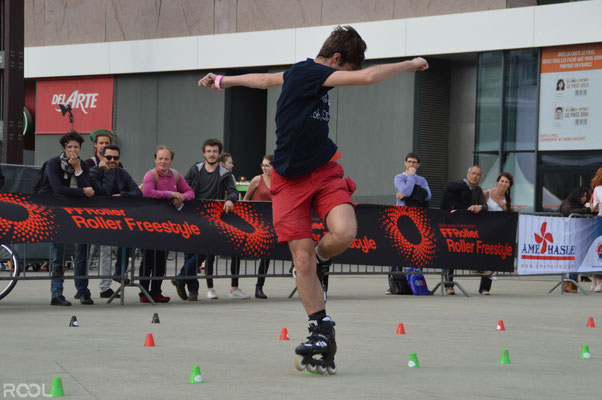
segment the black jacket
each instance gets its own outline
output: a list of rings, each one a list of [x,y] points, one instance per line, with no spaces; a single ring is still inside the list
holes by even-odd
[[[142,196],[142,192],[129,174],[125,169],[118,167],[112,170],[104,171],[97,166],[90,168],[90,177],[91,183],[96,195],[107,196],[111,196],[115,194],[119,194],[123,197],[137,198]]]
[[[76,197],[84,197],[83,188],[91,186],[89,178],[89,167],[83,160],[81,163],[82,173],[78,176],[76,176],[77,184],[77,188],[70,188],[70,175],[66,179],[64,176],[65,172],[62,170],[59,155],[48,160],[45,170],[46,178],[43,185],[39,190],[38,194],[58,194]]]
[[[220,174],[217,191],[222,197],[213,200],[229,200],[233,202],[237,201],[239,197],[238,193],[236,189],[235,182],[231,172],[222,166],[218,166]],[[185,180],[194,191],[195,193],[195,199],[199,199],[200,183],[200,171],[204,166],[204,162],[199,162],[193,165],[192,165],[188,172],[185,176]]]
[[[472,205],[479,205],[483,206],[483,212],[488,210],[487,202],[481,187],[477,186],[471,190],[470,188],[464,180],[451,181],[447,186],[443,198],[441,208],[448,211],[457,210],[465,210]]]

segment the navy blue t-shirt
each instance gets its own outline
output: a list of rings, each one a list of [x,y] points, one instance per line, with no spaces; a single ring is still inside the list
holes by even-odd
[[[282,91],[277,103],[276,119],[276,133],[277,137],[276,146],[272,163],[274,170],[280,175],[286,177],[294,177],[308,173],[327,163],[337,151],[337,147],[328,136],[329,131],[328,124],[330,119],[328,91],[333,88],[321,86],[325,81],[336,69],[314,62],[311,58],[294,65],[284,73]]]

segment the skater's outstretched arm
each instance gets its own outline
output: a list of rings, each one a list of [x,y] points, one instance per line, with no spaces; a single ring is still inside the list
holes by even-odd
[[[323,86],[331,87],[360,85],[371,85],[383,81],[396,74],[405,71],[412,72],[419,71],[423,71],[429,68],[427,61],[420,56],[411,60],[396,63],[376,65],[362,70],[352,71],[348,71],[340,70],[333,73],[324,81]]]
[[[223,89],[235,86],[243,86],[251,88],[262,89],[278,86],[282,86],[283,82],[283,72],[276,73],[254,73],[241,75],[227,76],[222,77],[219,83],[219,88],[216,84],[216,80],[219,75],[212,73],[210,73],[198,81],[198,85],[201,86],[208,87],[215,90]]]

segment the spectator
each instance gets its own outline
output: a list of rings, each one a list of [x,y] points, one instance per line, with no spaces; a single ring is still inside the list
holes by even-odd
[[[431,191],[425,178],[416,174],[417,170],[421,164],[420,157],[416,154],[411,152],[406,155],[404,162],[405,172],[395,176],[394,181],[394,186],[396,190],[396,206],[405,206],[428,207],[431,199]],[[402,282],[401,285],[407,285],[405,274],[392,278]],[[392,272],[398,271],[402,271],[404,267],[394,266],[390,268]],[[393,294],[392,287],[386,290],[385,294],[389,295]]]
[[[93,140],[93,145],[95,149],[93,156],[85,161],[90,168],[97,166],[106,167],[105,162],[102,157],[102,151],[105,146],[113,144],[112,141],[112,137],[109,131],[101,130],[94,135]],[[117,167],[123,167],[120,161]]]
[[[572,214],[591,214],[593,210],[586,205],[590,196],[591,192],[587,187],[581,186],[573,189],[566,199],[562,202],[558,210],[565,218]]]
[[[58,194],[71,197],[90,197],[94,195],[94,191],[90,183],[88,165],[78,157],[84,140],[77,132],[73,131],[62,136],[60,140],[63,150],[59,155],[48,160],[45,172],[47,178],[38,193],[43,194]],[[64,252],[64,243],[52,243],[51,284],[51,305],[62,306],[70,306],[71,304],[63,295],[63,284],[64,268],[63,264]],[[83,276],[87,274],[87,245],[75,244],[75,265],[74,272],[75,276]],[[80,300],[80,304],[89,305],[93,304],[88,286],[88,279],[75,279],[75,286],[77,290],[75,298]]]
[[[231,172],[218,164],[218,159],[223,149],[223,144],[218,138],[206,139],[202,146],[203,162],[199,162],[192,165],[185,177],[186,182],[191,186],[196,200],[208,200],[223,199],[225,193],[226,199],[223,210],[227,213],[231,211],[238,196]],[[195,278],[181,279],[171,282],[175,285],[179,297],[184,300],[194,301],[198,300],[199,283],[196,277],[198,265],[205,261],[206,275],[212,275],[215,256],[189,253],[185,257],[185,262],[178,276],[194,276]],[[207,285],[208,289],[207,298],[212,299],[218,299],[214,288],[212,279],[207,279]],[[188,294],[186,294],[186,284],[188,288]]]
[[[594,213],[601,217],[602,217],[602,166],[596,171],[595,175],[591,181],[591,188],[593,192],[590,204],[590,210]],[[590,290],[597,292],[602,292],[602,275],[591,275],[591,285]]]
[[[271,201],[270,188],[270,178],[272,170],[271,162],[274,156],[270,154],[264,156],[260,166],[263,173],[254,177],[251,181],[243,200],[260,201]],[[265,282],[265,277],[259,276],[256,285],[255,298],[263,299],[267,299],[267,297],[262,290]],[[262,258],[260,261],[258,273],[260,275],[266,274],[269,268],[270,259]]]
[[[469,168],[465,179],[450,182],[447,186],[443,198],[441,208],[448,211],[453,212],[463,211],[477,214],[488,210],[487,202],[481,187],[478,186],[482,176],[482,168],[476,164]],[[446,282],[445,287],[447,295],[455,295],[453,277],[454,269],[446,269]]]
[[[3,173],[1,166],[0,169],[0,190],[4,185],[5,181],[5,177]]]
[[[420,157],[414,153],[408,153],[404,161],[405,169],[404,173],[396,175],[394,179],[395,190],[397,191],[396,196],[397,200],[396,205],[401,206],[421,206],[428,207],[428,203],[431,199],[431,191],[425,178],[416,174],[417,170],[420,166]]]
[[[105,196],[137,198],[142,197],[142,193],[134,181],[126,170],[119,166],[120,150],[116,145],[109,144],[104,146],[100,152],[97,165],[90,169],[90,179],[96,195]],[[118,247],[114,276],[121,275],[127,270],[130,253],[130,248]],[[102,245],[100,249],[99,274],[106,276],[110,275],[111,253],[111,246],[106,246]],[[101,279],[99,283],[101,298],[110,298],[114,293],[110,287],[111,283],[111,279]]]
[[[187,183],[178,171],[170,168],[174,156],[174,152],[166,146],[157,146],[154,156],[156,167],[145,174],[143,181],[142,192],[143,196],[158,199],[167,199],[178,210],[182,208],[184,202],[194,199],[194,192]],[[139,277],[146,276],[165,276],[167,252],[161,250],[145,249],[143,252],[143,258],[140,267]],[[150,284],[150,294],[153,300],[159,303],[165,303],[169,302],[170,298],[162,295],[161,288],[162,280],[152,280],[152,284],[147,280],[140,279],[140,284],[147,292]],[[148,304],[149,300],[144,293],[140,293],[140,302]]]
[[[497,212],[512,212],[512,202],[511,189],[513,185],[513,176],[508,172],[501,172],[496,179],[497,184],[495,188],[489,189],[483,192],[487,201],[488,211]],[[495,274],[490,272],[483,272],[481,278],[479,293],[483,295],[489,295],[491,290],[492,278]]]

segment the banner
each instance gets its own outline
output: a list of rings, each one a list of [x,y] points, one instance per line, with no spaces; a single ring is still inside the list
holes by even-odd
[[[49,242],[109,245],[225,255],[237,255],[243,258],[291,259],[287,245],[278,243],[272,223],[271,202],[236,202],[233,211],[227,214],[223,213],[223,203],[218,201],[189,201],[179,212],[165,200],[98,197],[77,199],[51,195],[33,195],[0,193],[0,243],[26,243]],[[513,271],[514,263],[517,214],[489,213],[475,215],[468,213],[450,213],[442,210],[378,205],[361,205],[356,208],[358,232],[349,249],[336,258],[335,262],[348,264],[495,270],[500,271]],[[312,225],[314,240],[319,240],[327,231],[325,223],[318,218],[313,218]]]
[[[519,221],[518,263],[517,273],[521,275],[559,273],[574,273],[602,271],[602,218],[568,218],[521,215]]]
[[[36,134],[62,134],[69,131],[69,117],[62,115],[59,104],[71,105],[74,121],[74,129],[80,133],[89,133],[96,129],[106,129],[112,131],[113,103],[113,78],[93,78],[58,80],[41,80],[36,82]]]
[[[602,149],[602,145],[599,139],[599,135],[602,128],[602,43],[585,44],[548,48],[542,50],[541,61],[539,136],[539,151],[549,151],[584,150]]]

